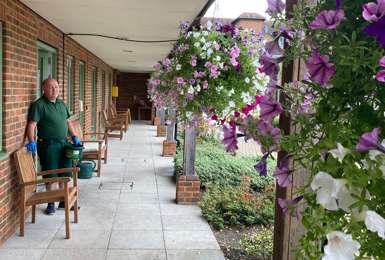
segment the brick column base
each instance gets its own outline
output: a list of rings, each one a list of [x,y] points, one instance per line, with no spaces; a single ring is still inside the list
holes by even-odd
[[[157,128],[157,137],[165,137],[167,133],[167,127],[163,125],[158,125]]]
[[[167,140],[163,141],[163,151],[162,155],[165,157],[167,157],[174,156],[176,152],[176,141],[170,140]]]
[[[159,126],[161,124],[161,120],[160,117],[154,117],[154,118],[153,122],[154,126]]]
[[[200,188],[200,182],[199,177],[195,175],[193,176],[180,175],[178,178],[177,182],[176,191],[176,200],[177,204],[195,204],[200,201],[200,195],[201,197]]]

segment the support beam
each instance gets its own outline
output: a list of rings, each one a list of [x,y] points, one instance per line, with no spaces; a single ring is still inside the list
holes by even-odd
[[[169,108],[168,110],[166,123],[167,121],[167,136],[166,140],[163,143],[163,151],[162,155],[165,156],[174,156],[176,152],[176,146],[177,144],[174,137],[175,133],[175,120],[176,120],[175,116],[176,114],[175,109]]]
[[[183,171],[183,175],[185,175],[190,176],[195,175],[195,162],[196,134],[196,130],[194,126],[187,126],[185,130],[184,145],[184,149],[183,164],[184,166]]]

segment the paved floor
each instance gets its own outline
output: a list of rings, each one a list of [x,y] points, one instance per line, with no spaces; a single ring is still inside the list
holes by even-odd
[[[94,260],[103,259],[115,259],[150,260],[154,259],[181,260],[215,260],[224,259],[217,242],[209,226],[201,216],[200,209],[196,206],[176,205],[174,201],[175,195],[175,185],[171,177],[173,173],[172,158],[164,158],[160,156],[163,138],[156,138],[156,128],[143,121],[132,124],[123,141],[110,139],[108,164],[103,166],[101,178],[94,177],[88,180],[81,180],[79,185],[80,199],[79,224],[71,224],[72,238],[68,240],[64,239],[64,211],[59,211],[53,216],[47,216],[42,213],[46,205],[37,208],[37,221],[34,225],[27,219],[25,237],[19,237],[17,233],[8,240],[0,249],[0,259],[29,259],[90,259]]]

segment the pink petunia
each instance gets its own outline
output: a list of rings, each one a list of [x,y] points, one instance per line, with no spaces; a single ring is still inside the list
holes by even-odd
[[[385,0],[377,0],[377,3],[371,2],[367,3],[363,5],[363,10],[362,15],[365,20],[369,22],[376,22],[385,15]]]

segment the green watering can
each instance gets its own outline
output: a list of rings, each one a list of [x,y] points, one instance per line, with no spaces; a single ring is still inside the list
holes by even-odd
[[[92,161],[80,161],[77,165],[80,169],[79,173],[78,174],[78,178],[81,179],[87,179],[92,178],[93,174],[93,170],[94,171],[96,167],[96,163],[95,162],[91,160]]]

